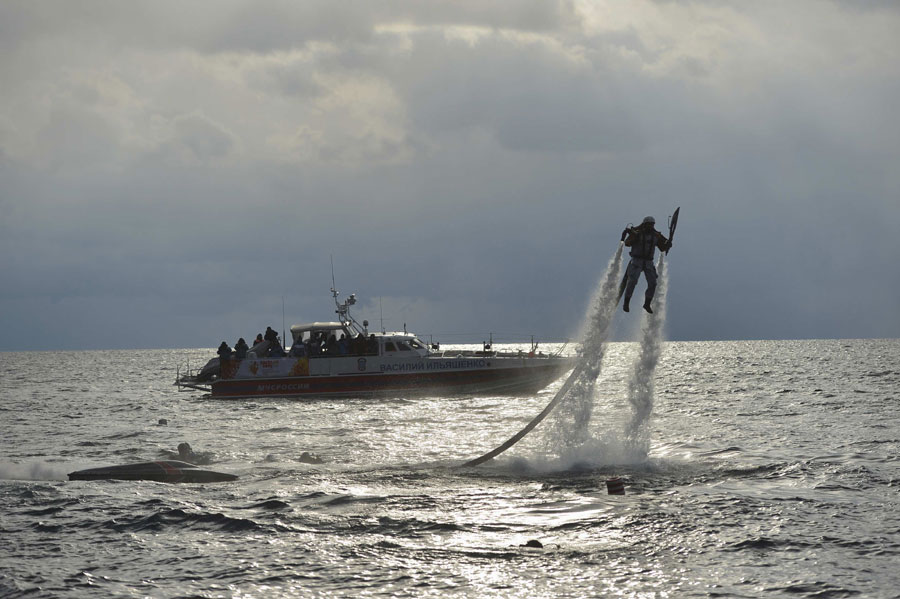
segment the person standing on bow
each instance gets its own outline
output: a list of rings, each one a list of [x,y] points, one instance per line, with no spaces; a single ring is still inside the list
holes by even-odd
[[[238,341],[234,347],[234,355],[235,359],[241,360],[246,358],[247,353],[250,349],[243,337],[240,337]]]
[[[655,293],[657,281],[657,273],[654,263],[654,253],[656,248],[665,251],[671,248],[671,243],[659,232],[655,230],[655,219],[651,216],[644,218],[640,226],[626,228],[621,235],[625,245],[631,248],[630,252],[631,260],[627,267],[624,294],[623,311],[630,312],[629,304],[639,277],[643,273],[647,281],[647,287],[643,309],[652,314],[651,303]]]

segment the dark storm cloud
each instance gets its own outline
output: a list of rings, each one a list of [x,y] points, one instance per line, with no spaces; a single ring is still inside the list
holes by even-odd
[[[556,339],[576,331],[590,292],[626,224],[653,213],[660,222],[679,204],[683,220],[670,261],[671,336],[678,338],[900,336],[896,304],[900,275],[888,265],[898,249],[898,129],[892,115],[900,97],[894,26],[900,19],[891,6],[713,3],[558,4],[524,1],[498,8],[480,3],[137,3],[6,3],[0,6],[5,90],[0,96],[0,311],[9,340],[74,347],[215,345],[275,324],[284,295],[290,321],[329,319],[330,254],[335,257],[339,288],[361,294],[360,314],[374,321],[383,309],[390,328],[410,327],[424,333],[512,332]],[[118,334],[140,321],[139,336]]]

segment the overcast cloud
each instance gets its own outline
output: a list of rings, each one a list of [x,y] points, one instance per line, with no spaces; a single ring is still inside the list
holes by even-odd
[[[575,334],[596,280],[614,251],[624,225],[654,214],[660,224],[680,204],[683,218],[670,257],[670,339],[900,337],[900,123],[900,10],[894,2],[748,2],[607,1],[585,2],[294,2],[269,0],[252,2],[3,2],[0,14],[0,349],[112,348],[213,346],[280,325],[283,297],[288,323],[332,319],[330,255],[341,291],[361,296],[357,314],[390,329],[408,328],[449,342],[496,337],[559,339]],[[620,335],[628,335],[634,315],[620,317]]]

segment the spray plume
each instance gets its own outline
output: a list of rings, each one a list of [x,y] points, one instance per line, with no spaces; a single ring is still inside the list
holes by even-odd
[[[600,286],[593,296],[589,310],[589,318],[582,336],[583,341],[580,358],[574,370],[549,404],[519,432],[498,447],[479,457],[464,463],[459,467],[469,467],[476,466],[495,457],[514,445],[533,429],[549,414],[569,397],[579,398],[569,411],[572,419],[577,423],[576,428],[563,429],[557,426],[558,433],[553,437],[557,439],[583,438],[587,436],[587,425],[590,421],[590,417],[594,382],[598,375],[609,328],[618,300],[618,290],[617,281],[621,268],[622,244],[620,244],[606,271]]]
[[[649,435],[648,426],[654,403],[654,374],[661,352],[666,309],[667,275],[664,256],[660,255],[658,263],[658,284],[653,314],[647,314],[642,327],[642,338],[638,354],[635,360],[632,374],[628,388],[628,397],[632,412],[632,417],[625,431],[626,438],[633,450],[641,450],[645,455],[649,448]]]
[[[519,432],[497,448],[477,458],[464,463],[461,467],[477,466],[510,448],[534,428],[552,411],[558,407],[553,424],[545,441],[548,450],[560,456],[577,457],[585,452],[594,453],[597,443],[592,443],[589,430],[594,400],[594,386],[599,375],[610,331],[610,327],[619,299],[619,276],[621,271],[623,246],[620,245],[607,267],[600,284],[592,297],[582,337],[582,346],[578,363],[572,373],[545,409]],[[601,450],[610,457],[615,453],[619,454],[618,461],[633,461],[637,455],[645,458],[649,444],[647,425],[653,406],[653,378],[661,351],[662,333],[666,309],[667,274],[662,254],[658,264],[658,287],[654,313],[646,315],[642,329],[642,340],[629,385],[629,400],[632,410],[632,418],[625,431],[626,444],[612,440],[603,440]]]
[[[589,439],[589,428],[594,402],[594,387],[600,371],[610,332],[610,327],[619,299],[619,282],[622,264],[623,245],[621,243],[610,261],[589,305],[587,320],[581,333],[582,344],[579,367],[573,374],[575,379],[555,416],[554,424],[548,436],[549,445],[548,449],[556,453],[569,453],[573,448],[581,445]]]

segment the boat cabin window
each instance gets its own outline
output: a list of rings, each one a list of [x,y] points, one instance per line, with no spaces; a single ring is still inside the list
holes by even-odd
[[[395,346],[393,342],[391,341],[386,341],[384,347],[384,351],[389,352],[393,352],[397,351]]]
[[[411,351],[410,347],[405,343],[398,340],[397,344],[399,351]]]

